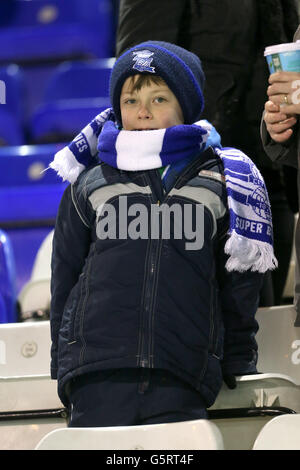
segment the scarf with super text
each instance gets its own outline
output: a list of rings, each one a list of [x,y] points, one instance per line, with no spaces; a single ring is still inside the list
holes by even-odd
[[[176,177],[193,158],[201,158],[201,152],[205,151],[208,147],[212,147],[223,163],[228,206],[230,218],[229,236],[225,246],[225,251],[229,256],[226,265],[226,270],[242,272],[248,270],[263,272],[274,269],[278,265],[273,250],[273,234],[271,210],[266,187],[260,172],[250,158],[237,149],[222,147],[219,134],[207,120],[201,120],[191,125],[182,124],[164,129],[141,131],[127,131],[119,129],[115,124],[113,111],[109,108],[94,118],[69,145],[58,152],[50,166],[65,180],[74,183],[82,171],[95,163],[103,161],[111,166],[124,171],[141,171],[165,167],[162,178],[165,189],[171,188]]]

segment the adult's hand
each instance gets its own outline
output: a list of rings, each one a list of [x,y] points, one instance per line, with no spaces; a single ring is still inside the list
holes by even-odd
[[[288,140],[292,136],[293,132],[292,127],[296,124],[297,120],[296,115],[288,116],[280,107],[280,105],[275,104],[271,101],[267,101],[265,104],[265,108],[264,119],[268,131],[271,137],[274,141],[278,143],[282,143]]]
[[[275,104],[280,105],[285,114],[289,115],[300,114],[300,73],[296,72],[276,72],[278,73],[271,74],[269,78],[269,82],[270,86],[268,87],[267,92],[270,101],[271,101]]]
[[[293,126],[296,124],[298,116],[300,113],[300,73],[294,72],[277,72],[269,76],[269,85],[267,92],[269,99],[266,103],[264,117],[267,129],[271,137],[275,142],[282,143],[288,140],[293,135]]]

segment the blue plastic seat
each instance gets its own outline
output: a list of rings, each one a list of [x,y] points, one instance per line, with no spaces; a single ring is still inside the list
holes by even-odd
[[[53,170],[49,169],[45,172],[53,158],[55,153],[62,148],[62,144],[55,145],[27,146],[0,148],[0,226],[13,226],[15,221],[21,226],[23,222],[28,226],[33,222],[36,226],[38,222],[54,221],[61,196],[66,186]]]
[[[0,99],[1,107],[5,108],[13,113],[18,119],[22,119],[24,105],[23,105],[25,93],[24,74],[22,70],[18,65],[14,64],[9,65],[0,67],[0,79],[1,83],[0,90]]]
[[[109,79],[114,59],[102,59],[85,62],[66,62],[57,67],[50,78],[44,94],[43,101],[36,110],[32,118],[31,135],[34,143],[48,142],[59,140],[69,141],[77,135],[79,131],[99,113],[110,106],[110,101],[108,96],[109,86]]]
[[[109,107],[110,103],[109,98],[98,98],[100,99],[82,100],[63,100],[52,103],[41,105],[33,116],[31,128],[31,134],[33,141],[37,143],[61,141],[69,142],[99,113]]]
[[[20,145],[24,144],[23,120],[24,104],[25,90],[23,73],[19,66],[13,64],[4,67],[0,67],[0,145]]]
[[[85,2],[81,0],[11,0],[6,2],[1,2],[0,9],[0,14],[5,21],[0,22],[0,41],[1,45],[0,56],[0,61],[26,61],[73,57],[104,57],[111,56],[114,42],[114,14],[111,0],[89,0]]]
[[[66,61],[58,66],[50,78],[45,91],[44,102],[51,102],[59,100],[74,99],[84,99],[109,96],[109,78],[115,59],[113,58],[85,61]]]
[[[0,323],[8,323],[8,319],[7,312],[4,300],[0,292]]]
[[[13,249],[8,235],[2,230],[0,230],[0,323],[5,323],[16,322],[17,318],[16,301],[15,265],[15,261]]]
[[[9,146],[24,145],[25,141],[23,130],[20,122],[15,116],[0,105],[0,146]]]
[[[57,175],[52,169],[45,170],[53,159],[55,153],[62,148],[61,144],[56,145],[26,146],[0,148],[0,226],[8,235],[14,250],[16,267],[16,288],[18,294],[23,286],[30,278],[34,259],[42,241],[46,236],[53,229],[58,208],[62,195],[67,185]]]

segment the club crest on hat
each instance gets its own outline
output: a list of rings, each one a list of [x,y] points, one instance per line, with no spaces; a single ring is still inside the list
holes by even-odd
[[[152,52],[148,50],[143,50],[139,51],[133,52],[133,59],[134,63],[133,68],[134,69],[138,70],[140,72],[144,72],[155,73],[155,67],[150,66],[153,59],[154,52]]]

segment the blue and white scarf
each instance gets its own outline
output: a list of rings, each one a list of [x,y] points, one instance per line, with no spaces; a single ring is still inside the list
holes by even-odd
[[[225,245],[225,251],[229,256],[226,266],[226,270],[243,272],[249,269],[263,273],[278,266],[274,254],[271,209],[265,183],[259,171],[252,161],[241,151],[231,148],[222,148],[219,134],[208,121],[202,120],[191,125],[179,125],[168,128],[149,131],[127,131],[118,129],[115,125],[113,111],[109,108],[94,118],[69,145],[58,152],[50,166],[65,180],[74,183],[84,169],[100,161],[104,161],[111,166],[126,171],[137,171],[166,167],[163,176],[163,183],[167,191],[171,188],[176,177],[192,159],[197,157],[209,147],[213,148],[223,162],[228,205],[230,217],[229,237]]]

